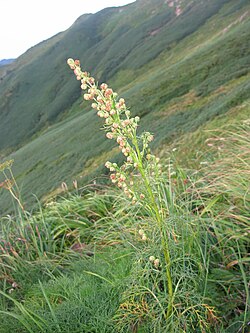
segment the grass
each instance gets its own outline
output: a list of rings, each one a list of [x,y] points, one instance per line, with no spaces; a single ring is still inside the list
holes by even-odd
[[[195,4],[182,18],[187,21],[199,16],[201,20],[197,27],[190,25],[190,32],[181,38],[183,22],[180,15],[177,20],[166,5],[149,3],[141,9],[142,3],[129,5],[122,12],[112,9],[81,18],[67,31],[54,37],[31,50],[9,68],[10,73],[1,84],[1,107],[2,111],[1,148],[1,158],[15,158],[14,172],[22,189],[23,202],[29,207],[35,203],[33,193],[40,199],[60,191],[61,182],[65,182],[70,186],[75,178],[81,186],[88,183],[98,175],[105,173],[101,166],[109,156],[109,145],[101,140],[99,133],[100,124],[93,113],[88,112],[89,108],[80,100],[80,93],[63,64],[68,56],[80,55],[87,69],[93,71],[101,82],[108,75],[108,81],[114,88],[119,87],[119,93],[127,99],[129,105],[133,105],[134,112],[143,118],[141,126],[144,130],[150,124],[152,133],[156,134],[155,149],[170,143],[178,136],[191,132],[221,116],[227,117],[232,109],[242,104],[249,96],[249,58],[248,51],[249,20],[246,14],[249,9],[247,1],[222,1],[212,1],[208,10],[203,10],[202,4]],[[7,196],[1,194],[2,207],[9,211],[10,207]],[[180,103],[183,99],[188,100],[190,95],[195,96],[189,105]],[[151,30],[162,27],[159,33],[153,36],[148,36]],[[175,36],[167,48],[164,41],[171,36]],[[124,45],[131,45],[131,49],[124,51]],[[88,38],[84,38],[80,34],[82,30]],[[43,175],[48,173],[52,176],[49,178]],[[128,12],[131,17],[127,23]],[[137,46],[133,48],[132,39]],[[96,37],[91,33],[96,30]],[[85,109],[84,114],[80,110]]]
[[[64,275],[53,279],[47,282],[34,283],[25,296],[25,310],[30,313],[33,319],[38,318],[41,327],[34,321],[27,317],[25,313],[17,305],[13,311],[19,313],[22,319],[27,321],[32,328],[32,332],[68,332],[71,330],[74,332],[111,332],[113,328],[112,317],[119,303],[120,294],[124,288],[123,282],[128,274],[129,260],[130,253],[120,249],[119,254],[107,249],[104,254],[97,254],[94,261],[85,257],[75,257],[68,266]],[[5,332],[15,329],[20,332],[26,332],[26,329],[21,326],[18,320],[10,323],[7,313],[2,318],[2,323],[0,331]]]
[[[70,332],[150,332],[170,331],[175,332],[247,332],[249,319],[249,252],[249,204],[249,124],[246,120],[226,129],[209,132],[210,136],[205,142],[210,150],[210,163],[206,165],[197,164],[198,170],[185,168],[171,158],[170,162],[166,160],[166,175],[161,184],[162,205],[170,212],[164,222],[165,228],[169,233],[169,244],[172,261],[171,272],[174,287],[173,314],[170,321],[166,322],[165,313],[168,303],[167,281],[164,272],[161,238],[159,230],[150,216],[146,207],[128,204],[128,199],[116,190],[92,188],[78,189],[78,193],[50,202],[36,214],[2,219],[1,262],[1,332]],[[16,239],[29,240],[29,247]],[[152,256],[159,259],[159,267],[153,262]],[[146,236],[144,241],[141,229]],[[218,150],[222,141],[224,146]]]

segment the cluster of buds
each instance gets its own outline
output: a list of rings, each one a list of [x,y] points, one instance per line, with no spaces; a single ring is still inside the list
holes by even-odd
[[[99,89],[95,82],[94,77],[90,77],[90,73],[81,71],[80,64],[79,60],[68,59],[67,63],[74,72],[78,80],[81,80],[81,88],[88,91],[83,96],[85,100],[93,100],[93,103],[91,104],[92,108],[96,110],[98,116],[105,119],[105,124],[104,126],[107,131],[106,136],[110,139],[116,139],[125,156],[128,156],[129,150],[128,141],[129,136],[128,134],[133,132],[138,127],[139,117],[130,118],[130,112],[127,108],[125,102],[123,98],[118,99],[118,95],[105,83],[102,83]],[[121,118],[124,113],[125,117]]]
[[[19,198],[19,191],[15,180],[11,169],[14,160],[8,160],[0,164],[0,172],[4,174],[5,179],[6,180],[0,183],[0,188],[3,188],[8,190],[12,196],[18,203],[18,204],[23,211],[24,211],[24,208]],[[9,174],[10,178],[6,175]]]
[[[5,180],[4,181],[0,183],[0,188],[3,188],[9,190],[12,188],[14,183],[13,180],[7,179]]]
[[[153,136],[148,132],[144,132],[139,138],[137,135],[137,130],[140,119],[138,116],[132,118],[123,98],[118,98],[118,95],[105,83],[103,83],[98,87],[93,77],[91,77],[89,73],[81,70],[80,64],[79,60],[74,60],[70,58],[67,62],[70,67],[76,76],[77,80],[81,80],[81,88],[87,92],[83,96],[85,100],[92,100],[92,108],[97,111],[97,115],[104,119],[104,127],[107,139],[114,139],[117,143],[126,160],[122,167],[118,167],[115,163],[107,162],[105,165],[111,172],[110,176],[112,183],[117,184],[132,201],[134,203],[145,198],[145,194],[140,194],[136,197],[133,190],[133,181],[128,181],[127,178],[132,179],[132,172],[138,173],[143,167],[143,163],[155,165],[156,163],[152,154],[149,162],[146,156],[148,153],[148,145],[153,140]],[[130,172],[130,176],[127,177],[128,172]]]
[[[154,257],[155,256],[151,256],[150,255],[149,260],[153,265],[156,269],[158,269],[160,264],[160,260],[159,259]]]
[[[14,161],[15,160],[8,160],[2,163],[0,163],[0,172],[4,172],[5,169],[10,169]]]
[[[116,163],[114,163],[107,161],[105,164],[105,165],[110,171],[111,172],[110,177],[112,183],[117,184],[117,186],[123,190],[125,194],[128,198],[132,199],[134,194],[132,189],[131,189],[133,186],[133,181],[128,181],[126,173],[120,168],[118,166]]]
[[[139,235],[140,236],[142,241],[147,241],[147,237],[144,231],[142,230],[144,229],[141,229],[138,231]]]
[[[146,156],[147,162],[148,160],[147,167],[149,176],[150,175],[155,179],[160,178],[160,177],[162,173],[162,165],[160,163],[160,159],[154,155],[153,155],[149,153]]]
[[[3,182],[0,182],[0,188],[5,188],[3,189],[11,190],[14,184],[14,180],[12,179],[7,178],[6,170],[11,170],[12,165],[14,161],[12,160],[8,160],[0,164],[0,172],[4,173],[5,179]]]
[[[14,281],[11,285],[13,287],[9,289],[8,292],[10,294],[14,292],[12,291],[14,291],[18,288],[19,288],[18,284]]]

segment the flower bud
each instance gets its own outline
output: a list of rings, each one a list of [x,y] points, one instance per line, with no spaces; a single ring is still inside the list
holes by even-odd
[[[120,136],[118,136],[117,138],[117,142],[119,145],[122,140],[123,142],[123,138]],[[114,128],[114,123],[113,126]]]
[[[154,138],[153,135],[149,135],[147,139],[149,141],[147,142],[152,142]]]
[[[110,88],[109,88],[105,91],[105,95],[104,93],[105,97],[108,97],[112,95],[113,94],[113,90]]]
[[[144,235],[144,233],[143,229],[141,229],[138,231],[139,235],[142,235],[140,236]]]
[[[113,133],[109,132],[107,134],[106,132],[106,137],[109,139],[113,139]]]
[[[87,91],[92,95],[96,95],[97,93],[97,92],[96,88],[92,88],[94,87],[91,88]]]
[[[93,77],[89,77],[88,80],[89,85],[90,84],[94,84],[95,80]]]
[[[120,182],[124,182],[126,179],[127,178],[123,175],[121,175],[119,179]]]
[[[130,163],[134,162],[133,161],[133,160],[131,156],[128,156],[127,158],[127,162]]]
[[[74,74],[77,76],[81,76],[81,72],[80,68],[76,67],[74,70]]]
[[[106,90],[108,87],[109,86],[105,83],[102,83],[100,86],[101,90]]]
[[[122,98],[120,98],[119,101],[120,106],[122,106],[125,102],[126,101]]]
[[[108,103],[107,102],[105,110],[108,112],[112,111],[111,110],[111,105],[112,104]]]
[[[74,65],[75,65],[75,63],[73,59],[71,58],[70,57],[67,61],[67,63],[69,66]]]
[[[98,111],[97,114],[99,117],[103,118],[104,116],[104,112],[102,111]]]
[[[159,259],[155,259],[154,262],[154,266],[157,270],[158,269],[160,262],[160,260]]]
[[[86,93],[83,95],[83,98],[86,100],[90,100],[91,99],[91,95]]]
[[[111,167],[112,163],[108,161],[105,163],[105,167],[109,169]]]
[[[111,125],[112,121],[112,119],[113,118],[110,117],[106,118],[105,122],[107,125]]]
[[[97,98],[96,98],[98,102],[103,104],[104,102],[103,103],[103,98],[101,96],[97,96]]]

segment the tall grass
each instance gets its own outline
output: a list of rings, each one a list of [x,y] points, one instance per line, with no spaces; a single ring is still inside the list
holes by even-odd
[[[216,159],[208,166],[202,170],[206,173],[196,184],[200,198],[202,198],[204,206],[202,213],[208,226],[210,235],[212,242],[210,251],[211,255],[210,260],[211,274],[209,278],[210,282],[210,286],[215,294],[224,288],[218,307],[223,315],[224,320],[228,321],[232,320],[232,331],[237,330],[239,326],[246,327],[249,322],[250,311],[249,286],[250,267],[249,262],[250,200],[249,183],[250,185],[250,150],[249,131],[250,133],[249,120],[229,130],[220,131],[219,135],[211,135],[211,138],[207,141],[211,148],[216,151]],[[238,317],[238,323],[234,323],[235,317]]]

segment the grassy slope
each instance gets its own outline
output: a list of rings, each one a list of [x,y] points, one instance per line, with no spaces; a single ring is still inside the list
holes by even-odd
[[[154,223],[143,209],[131,204],[116,190],[104,189],[82,196],[75,194],[61,200],[51,202],[39,212],[20,221],[21,215],[14,220],[10,217],[1,219],[4,236],[0,241],[2,256],[0,291],[5,291],[0,300],[1,332],[86,332],[160,332],[168,332],[161,309],[168,303],[162,282],[164,272],[153,269],[148,260],[152,254],[160,258],[162,249]],[[243,121],[249,112],[248,103],[230,112],[231,125],[225,126],[222,117],[206,124],[192,135],[188,134],[179,145],[176,157],[183,161],[182,152],[191,159],[194,152],[189,146],[196,144],[202,151],[201,162],[206,157],[207,165],[202,167],[199,177],[174,164],[170,170],[175,171],[167,182],[175,195],[168,197],[166,204],[172,212],[166,220],[166,229],[176,236],[172,240],[172,273],[176,280],[175,302],[178,310],[183,308],[183,314],[175,324],[173,332],[178,333],[182,332],[233,333],[240,331],[246,333],[250,314],[248,310],[249,292],[246,284],[249,273],[249,175],[249,121]],[[213,146],[201,145],[199,140],[202,134],[202,144],[205,137],[224,140],[210,140]],[[73,245],[84,245],[79,256],[73,253]],[[139,231],[142,227],[150,241],[142,241]],[[200,306],[201,299],[209,311],[203,317]],[[24,239],[29,239],[29,247],[25,246]],[[208,324],[205,330],[201,328],[207,320]],[[200,214],[195,214],[195,208],[200,208]],[[191,315],[183,316],[191,309]],[[215,127],[224,125],[224,129]],[[198,313],[198,322],[194,317]],[[196,167],[199,161],[196,157]]]
[[[84,182],[92,176],[104,171],[102,165],[111,154],[110,144],[99,131],[101,123],[85,104],[81,106],[80,91],[65,63],[66,58],[70,56],[80,58],[88,70],[92,70],[98,77],[107,78],[109,83],[125,97],[133,112],[143,117],[142,125],[156,135],[155,146],[161,149],[184,134],[194,131],[206,123],[223,117],[223,122],[232,121],[231,113],[242,105],[249,96],[250,89],[249,78],[249,40],[250,22],[248,1],[211,1],[205,11],[202,2],[186,8],[183,14],[178,17],[161,1],[147,3],[142,11],[142,1],[128,6],[121,11],[115,9],[105,10],[95,15],[83,16],[67,31],[60,34],[32,49],[15,64],[12,71],[2,81],[0,95],[1,115],[1,154],[4,156],[8,150],[23,142],[23,146],[9,156],[15,159],[14,172],[21,187],[24,199],[31,201],[31,193],[35,193],[40,198],[47,193],[56,190],[64,180],[70,184],[75,177]],[[2,195],[3,206],[7,206],[8,199]],[[248,115],[240,111],[235,116]],[[80,113],[80,107],[86,111]]]
[[[178,271],[178,251],[183,247],[185,265],[190,249],[190,232],[185,234],[185,226],[190,223],[195,230],[205,228],[207,237],[201,247],[205,254],[201,261],[195,256],[200,271],[203,265],[206,269],[205,302],[216,310],[217,319],[209,311],[207,332],[230,333],[248,331],[249,313],[247,279],[249,275],[249,141],[249,117],[250,113],[248,59],[247,51],[238,46],[248,42],[246,36],[249,29],[249,19],[239,24],[233,24],[227,33],[222,33],[225,27],[234,22],[246,11],[247,7],[238,12],[234,12],[235,2],[228,5],[196,32],[143,67],[136,69],[122,69],[109,80],[112,85],[120,88],[120,92],[127,97],[133,111],[143,116],[143,127],[154,131],[156,137],[155,146],[158,155],[174,157],[183,168],[202,169],[194,174],[189,170],[175,168],[177,175],[171,184],[175,187],[179,180],[185,180],[176,191],[177,198],[184,198],[177,215],[171,214],[166,227],[175,228],[174,220],[183,222],[184,238],[176,231],[178,239],[173,242],[173,256],[176,252],[177,258],[173,266]],[[2,247],[9,246],[5,241],[10,241],[12,252],[2,253],[0,257],[8,266],[1,265],[0,289],[6,292],[7,297],[0,296],[1,323],[0,332],[101,332],[166,332],[159,308],[167,300],[163,291],[154,289],[157,282],[161,285],[161,275],[155,278],[155,270],[141,267],[153,253],[157,255],[161,248],[158,238],[148,244],[143,243],[138,236],[137,230],[143,226],[151,237],[152,224],[147,231],[147,217],[116,193],[104,192],[82,196],[76,194],[50,204],[28,220],[33,228],[25,228],[20,216],[13,220],[9,217],[1,219],[6,238],[0,239]],[[54,185],[66,180],[70,184],[76,174],[83,181],[117,151],[110,149],[110,143],[99,130],[101,123],[89,108],[84,105],[85,112],[78,113],[81,100],[77,99],[70,111],[61,121],[41,131],[39,135],[12,155],[16,161],[14,171],[25,195],[34,192],[40,196],[55,188],[55,193],[61,192]],[[189,274],[187,265],[180,280],[176,304],[186,304],[185,312],[193,296],[193,278],[202,290],[204,282]],[[179,317],[184,332],[204,332],[194,320],[194,327],[188,329],[185,325],[192,323],[192,317]],[[70,250],[71,244],[86,243],[88,247],[78,256]],[[156,299],[145,294],[145,287],[156,293]],[[23,242],[23,238],[29,240],[28,251]],[[190,287],[185,295],[185,281]],[[200,214],[195,214],[195,208],[200,209]],[[194,248],[199,252],[201,243]],[[13,282],[17,283],[17,288],[12,288]],[[178,148],[173,156],[172,148]],[[193,300],[197,306],[200,299]],[[37,323],[44,327],[39,330]],[[177,327],[176,333],[183,331]]]

